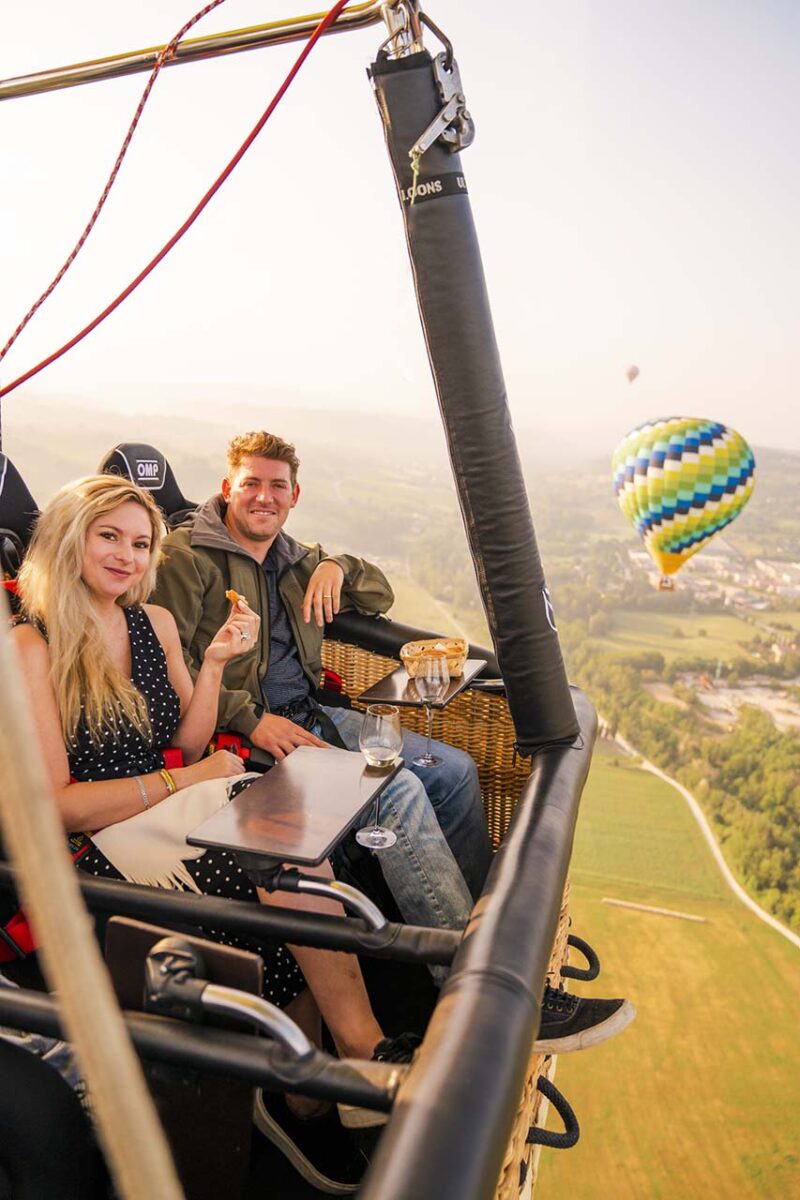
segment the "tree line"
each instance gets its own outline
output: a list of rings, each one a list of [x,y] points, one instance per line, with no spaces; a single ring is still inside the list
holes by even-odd
[[[645,675],[656,676],[658,663],[615,658],[589,646],[580,622],[562,628],[562,638],[572,677],[585,689],[609,723],[612,734],[621,733],[646,757],[688,787],[701,803],[731,868],[761,905],[800,932],[800,735],[792,731],[780,732],[767,714],[756,708],[741,708],[736,726],[727,733],[711,727],[692,692],[680,693],[689,704],[685,710],[656,701],[643,687]]]

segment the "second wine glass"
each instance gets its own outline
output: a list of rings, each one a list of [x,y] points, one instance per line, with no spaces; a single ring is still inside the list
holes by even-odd
[[[420,656],[414,681],[417,692],[426,709],[427,721],[427,746],[425,752],[412,760],[414,765],[429,768],[437,767],[443,762],[441,758],[431,753],[431,746],[433,713],[432,706],[435,701],[444,699],[450,679],[446,655],[442,653],[431,653]]]

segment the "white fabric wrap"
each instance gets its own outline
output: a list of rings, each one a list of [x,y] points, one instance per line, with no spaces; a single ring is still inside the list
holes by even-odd
[[[93,844],[129,882],[167,888],[185,888],[200,893],[199,888],[187,869],[185,863],[200,858],[205,852],[204,848],[186,845],[186,835],[230,801],[230,787],[246,778],[256,779],[258,775],[251,773],[247,776],[242,775],[205,781],[181,790],[149,808],[123,821],[111,825],[92,835]]]

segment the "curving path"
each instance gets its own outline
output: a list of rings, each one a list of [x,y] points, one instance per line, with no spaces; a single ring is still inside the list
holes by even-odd
[[[678,791],[686,801],[710,849],[726,883],[740,901],[761,920],[773,928],[800,949],[800,936],[791,930],[762,908],[751,898],[734,877],[725,860],[706,817],[699,804],[687,788],[640,754],[625,738],[618,734],[614,740],[627,754],[638,759],[642,768],[655,775]]]

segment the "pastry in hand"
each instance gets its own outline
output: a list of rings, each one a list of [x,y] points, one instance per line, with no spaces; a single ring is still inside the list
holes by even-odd
[[[228,601],[234,606],[241,602],[246,603],[246,598],[233,589],[228,589],[225,594]]]

